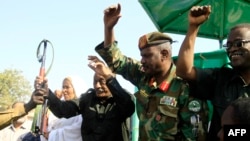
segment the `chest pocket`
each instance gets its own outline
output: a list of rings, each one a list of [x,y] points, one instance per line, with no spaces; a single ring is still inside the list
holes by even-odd
[[[183,103],[184,100],[188,98],[189,97],[185,95],[185,87],[186,87],[182,80],[175,78],[171,83],[170,87],[167,92],[164,92],[158,89],[156,89],[149,94],[148,93],[148,97],[144,97],[145,94],[140,94],[138,91],[137,95],[138,107],[140,107],[141,108],[136,111],[141,110],[139,115],[140,121],[140,128],[144,132],[148,132],[148,134],[154,134],[153,138],[157,138],[161,136],[160,138],[172,140],[174,140],[174,137],[178,132],[179,115],[179,109]]]
[[[181,79],[175,78],[171,83],[171,85],[168,91],[161,96],[157,98],[157,103],[158,103],[157,107],[157,111],[158,111],[155,115],[155,117],[152,123],[153,124],[155,124],[155,128],[156,127],[164,132],[168,132],[169,134],[176,135],[178,131],[178,125],[180,120],[179,117],[179,111],[182,106],[184,100],[185,101],[187,99],[188,95],[186,95],[185,90],[186,86]]]
[[[100,120],[104,120],[106,118],[112,118],[112,113],[110,116],[109,111],[111,111],[112,110],[115,104],[114,102],[114,104],[108,103],[107,105],[97,104],[96,104],[94,108],[95,108],[96,112],[97,119]]]

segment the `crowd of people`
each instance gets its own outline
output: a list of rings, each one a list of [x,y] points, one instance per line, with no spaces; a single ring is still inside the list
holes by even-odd
[[[138,46],[142,60],[137,60],[122,53],[119,48],[115,36],[114,28],[121,17],[121,4],[115,4],[110,6],[104,10],[104,41],[95,47],[95,51],[101,56],[104,62],[96,56],[88,56],[89,63],[88,67],[94,71],[93,82],[93,87],[87,90],[84,85],[75,84],[73,77],[66,77],[63,81],[62,90],[52,91],[49,87],[47,78],[37,76],[34,83],[35,89],[29,102],[27,103],[15,103],[11,109],[0,112],[0,140],[7,140],[12,141],[21,140],[25,140],[25,136],[29,130],[22,126],[29,111],[44,103],[45,99],[48,100],[48,106],[47,115],[49,120],[47,131],[39,135],[39,140],[57,141],[127,141],[131,140],[131,134],[126,121],[136,112],[139,120],[139,134],[138,141],[209,141],[224,140],[225,134],[223,128],[226,125],[233,125],[242,124],[249,125],[250,119],[249,99],[250,89],[250,24],[244,23],[232,27],[230,31],[225,45],[231,67],[209,68],[199,68],[194,66],[194,52],[195,40],[199,31],[200,26],[210,18],[211,6],[195,6],[191,8],[188,17],[189,20],[187,34],[181,46],[176,63],[172,59],[172,44],[174,41],[169,35],[159,32],[151,32],[139,37]],[[121,75],[125,79],[131,82],[139,90],[133,94],[129,93],[116,79],[116,75]],[[208,110],[207,100],[210,100],[214,109],[212,115],[211,126],[208,131]]]

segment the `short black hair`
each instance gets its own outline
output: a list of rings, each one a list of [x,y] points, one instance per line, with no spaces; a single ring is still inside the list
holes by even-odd
[[[233,120],[239,122],[241,124],[250,124],[250,98],[240,98],[236,100],[231,103],[230,106],[234,107],[233,108]]]
[[[233,27],[232,27],[230,31],[232,31],[239,28],[246,28],[250,30],[250,23],[240,23],[242,24],[238,24]]]

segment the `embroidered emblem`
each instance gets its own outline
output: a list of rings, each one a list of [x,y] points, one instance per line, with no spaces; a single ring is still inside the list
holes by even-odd
[[[189,111],[195,112],[199,112],[201,109],[201,105],[199,101],[197,100],[193,100],[189,102],[188,107]]]
[[[142,95],[144,97],[148,97],[149,96],[146,92],[145,90],[141,89],[139,93],[141,94],[139,95]]]
[[[146,35],[142,36],[139,40],[139,49],[142,49],[146,47],[148,43],[147,38],[147,36]]]
[[[177,103],[177,101],[175,97],[165,96],[163,96],[160,100],[160,104],[168,105],[171,106],[176,107]]]

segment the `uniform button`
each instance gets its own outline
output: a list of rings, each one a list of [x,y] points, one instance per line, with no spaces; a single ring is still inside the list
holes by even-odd
[[[147,112],[147,115],[150,116],[153,114],[151,112]]]
[[[159,115],[156,115],[155,119],[157,120],[155,121],[160,121],[161,119],[161,115],[157,114]]]

